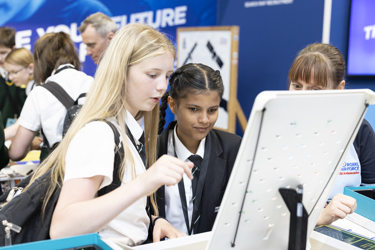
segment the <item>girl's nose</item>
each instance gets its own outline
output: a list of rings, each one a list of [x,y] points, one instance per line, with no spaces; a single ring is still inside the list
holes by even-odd
[[[161,80],[157,83],[156,87],[157,91],[160,91],[165,92],[167,90],[168,84],[168,79],[164,79],[166,80]]]
[[[206,112],[203,112],[200,118],[199,122],[204,123],[208,123],[209,122],[208,115]]]

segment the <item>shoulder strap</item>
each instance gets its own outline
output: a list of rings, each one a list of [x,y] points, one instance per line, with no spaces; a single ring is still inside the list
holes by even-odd
[[[81,93],[78,97],[74,103],[74,105],[78,105],[78,100],[81,98],[86,97],[86,93]]]
[[[55,82],[51,81],[45,84],[41,85],[43,87],[53,94],[65,107],[67,109],[68,109],[74,105],[74,101],[60,85]]]
[[[74,105],[74,101],[60,85],[55,82],[51,81],[44,84],[40,86],[46,89],[52,94],[63,104],[66,109],[68,109]],[[43,129],[41,129],[42,137],[43,135],[43,140],[47,150],[48,154],[50,154],[52,150],[46,137],[44,134]]]
[[[115,143],[116,147],[115,150],[114,163],[114,167],[112,183],[98,191],[98,196],[101,196],[112,191],[118,187],[121,186],[121,182],[119,174],[118,175],[119,171],[122,160],[124,156],[124,149],[121,141],[120,140],[120,134],[117,128],[109,121],[105,120],[104,122],[106,122],[110,127],[113,130]]]
[[[118,154],[124,151],[122,144],[122,142],[120,142],[120,134],[118,130],[115,125],[111,122],[107,120],[105,120],[106,124],[108,124],[112,130],[114,134],[114,139],[116,146],[115,150],[115,154]]]

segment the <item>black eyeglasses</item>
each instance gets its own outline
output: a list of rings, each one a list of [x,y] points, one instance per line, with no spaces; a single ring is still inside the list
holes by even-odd
[[[15,75],[16,75],[20,72],[26,68],[27,67],[24,67],[19,70],[15,71],[10,71],[8,72],[8,76]]]

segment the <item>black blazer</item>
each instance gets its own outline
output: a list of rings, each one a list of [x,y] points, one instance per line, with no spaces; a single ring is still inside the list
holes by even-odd
[[[205,159],[207,154],[209,156],[209,160],[206,174],[203,180],[203,185],[198,184],[196,199],[198,210],[196,214],[193,214],[193,222],[200,214],[200,218],[194,226],[194,234],[211,231],[230,176],[241,142],[241,137],[230,133],[214,129],[212,129],[207,136],[206,143],[209,139],[211,143],[211,150],[209,154],[205,153]],[[169,131],[174,129],[177,121],[173,121],[169,125],[158,138],[158,157],[160,157],[168,152],[168,139]],[[157,190],[156,198],[160,216],[165,218],[165,186],[163,186]],[[202,169],[200,177],[200,183],[202,177],[203,169]],[[181,211],[181,216],[183,216],[183,211]]]

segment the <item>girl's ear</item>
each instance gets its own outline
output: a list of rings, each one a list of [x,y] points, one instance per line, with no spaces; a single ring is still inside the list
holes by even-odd
[[[345,80],[344,80],[342,81],[341,81],[337,88],[338,89],[342,89],[340,90],[345,89]]]
[[[177,107],[177,103],[176,103],[175,99],[174,99],[170,96],[169,95],[168,100],[169,107],[173,114],[176,114]]]
[[[33,72],[34,66],[33,62],[32,64],[31,62],[27,68],[30,72],[31,71],[32,74]]]
[[[33,78],[33,74],[34,64],[32,63],[31,62],[27,68],[27,71],[29,75],[29,80],[32,80]]]

